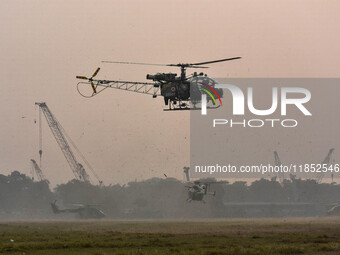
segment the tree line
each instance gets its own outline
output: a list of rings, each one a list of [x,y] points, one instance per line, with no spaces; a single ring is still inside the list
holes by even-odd
[[[152,178],[147,180],[131,182],[125,185],[94,185],[90,183],[72,180],[64,184],[60,184],[51,190],[48,181],[34,181],[28,176],[17,171],[15,171],[8,175],[0,175],[0,219],[14,218],[27,219],[31,218],[38,219],[61,217],[74,217],[74,215],[54,215],[49,204],[56,200],[59,208],[74,208],[80,205],[93,206],[105,212],[108,218],[177,218],[200,217],[223,217],[248,215],[243,212],[254,210],[254,204],[259,204],[256,210],[265,211],[265,206],[271,205],[271,211],[262,216],[272,216],[273,205],[307,204],[316,204],[323,205],[327,208],[339,201],[340,193],[340,185],[336,183],[318,183],[314,180],[303,180],[292,177],[279,183],[276,178],[256,180],[249,184],[243,181],[238,181],[231,183],[212,184],[210,189],[217,192],[215,196],[206,195],[203,202],[187,202],[187,192],[189,184],[173,178]],[[282,210],[282,206],[276,210]]]

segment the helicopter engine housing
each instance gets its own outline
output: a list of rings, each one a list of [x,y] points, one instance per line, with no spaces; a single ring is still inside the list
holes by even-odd
[[[157,81],[161,81],[170,82],[175,80],[177,75],[178,74],[172,73],[158,73],[154,75],[148,74],[146,75],[146,79],[151,80]]]

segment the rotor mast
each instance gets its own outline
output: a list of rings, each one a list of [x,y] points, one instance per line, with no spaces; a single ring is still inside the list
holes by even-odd
[[[181,66],[181,80],[185,80],[186,78],[186,67],[185,66]]]

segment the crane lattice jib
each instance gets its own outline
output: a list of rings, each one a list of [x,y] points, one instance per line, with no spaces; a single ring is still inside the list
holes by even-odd
[[[282,164],[279,157],[278,153],[276,151],[274,152],[275,164],[277,166],[281,166]],[[283,171],[278,171],[278,175],[280,183],[283,183],[285,178],[284,173]]]
[[[65,137],[62,131],[63,129],[59,122],[57,120],[49,109],[46,103],[35,103],[40,107],[54,136],[67,161],[76,178],[77,179],[83,181],[89,181],[89,176],[86,172],[82,165],[78,163]]]
[[[326,157],[322,163],[321,164],[322,168],[324,166],[326,166],[328,170],[328,168],[331,162],[331,157],[334,151],[333,147],[332,149],[330,149]],[[319,183],[321,183],[324,176],[325,172],[322,171],[317,174],[316,181]]]
[[[46,180],[45,179],[45,178],[42,171],[34,159],[31,159],[32,164],[36,174],[38,177],[40,181]]]

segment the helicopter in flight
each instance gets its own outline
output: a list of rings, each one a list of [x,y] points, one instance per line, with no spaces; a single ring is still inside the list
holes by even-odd
[[[184,167],[184,172],[186,176],[186,181],[192,185],[185,187],[188,188],[188,196],[187,200],[188,202],[195,201],[200,201],[204,203],[206,202],[202,199],[207,195],[211,195],[214,196],[216,195],[216,191],[210,191],[210,185],[213,184],[219,184],[226,183],[228,182],[218,181],[220,182],[214,181],[197,181],[191,182],[190,180],[189,171],[189,167]]]
[[[78,92],[84,97],[92,97],[98,94],[108,88],[112,88],[150,95],[154,98],[158,96],[163,96],[165,105],[169,106],[169,110],[184,109],[190,108],[189,101],[197,100],[190,97],[190,86],[193,78],[200,78],[203,84],[207,76],[202,73],[193,72],[194,74],[187,76],[186,73],[187,68],[210,68],[203,65],[240,59],[242,57],[233,57],[224,59],[209,61],[194,63],[164,64],[158,64],[111,61],[101,61],[104,63],[140,65],[166,66],[179,67],[181,71],[179,78],[176,73],[157,73],[153,75],[149,74],[146,75],[146,79],[153,82],[139,82],[115,80],[108,80],[94,79],[97,75],[100,69],[98,67],[91,77],[81,76],[76,76],[77,79],[88,80],[85,82],[79,82],[77,85]],[[80,88],[81,85],[92,86],[92,95],[85,95]],[[210,84],[210,88],[215,90],[216,94],[218,93],[220,97],[223,97],[222,89],[214,89],[214,84]],[[207,93],[198,89],[194,90],[203,93]],[[216,99],[217,95],[213,95],[214,99]]]
[[[67,213],[75,213],[81,219],[100,219],[105,217],[106,215],[100,210],[96,208],[91,205],[75,204],[73,204],[79,208],[73,208],[59,209],[59,208],[56,204],[57,200],[53,201],[55,202],[50,203],[52,210],[54,214]]]

